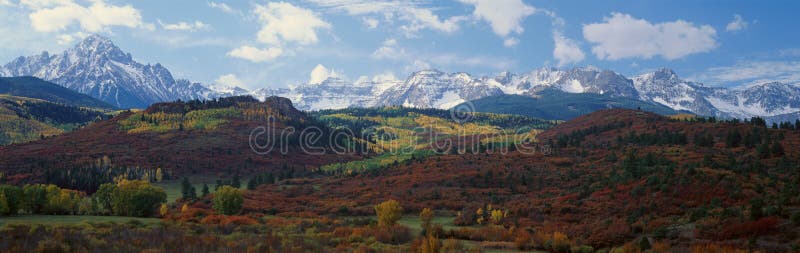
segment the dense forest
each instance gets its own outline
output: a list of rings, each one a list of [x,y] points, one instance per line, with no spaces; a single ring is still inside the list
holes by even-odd
[[[77,167],[45,169],[40,185],[29,178],[36,170],[2,171],[0,181],[17,186],[0,186],[0,211],[11,218],[40,214],[98,217],[151,217],[150,222],[133,221],[112,225],[94,222],[70,225],[6,224],[0,244],[13,252],[102,249],[163,251],[165,245],[180,244],[180,251],[323,252],[480,252],[492,250],[566,252],[730,252],[735,251],[792,252],[800,249],[796,235],[800,232],[800,152],[792,148],[800,144],[800,124],[789,122],[769,124],[759,117],[741,121],[698,117],[667,117],[636,110],[605,110],[561,123],[507,115],[477,114],[468,122],[455,122],[446,111],[398,108],[346,109],[311,113],[292,124],[317,124],[328,127],[331,134],[353,126],[368,137],[352,135],[346,140],[370,149],[366,156],[351,160],[317,160],[316,164],[302,164],[277,156],[262,165],[256,159],[244,167],[231,162],[210,165],[219,169],[196,173],[153,164],[137,166],[119,161],[123,156],[96,157]],[[281,104],[253,105],[246,101],[228,102],[204,105],[168,104],[125,115],[100,130],[136,136],[205,136],[252,118],[262,120],[247,110],[275,110]],[[533,137],[524,143],[550,152],[525,153],[500,144],[497,138],[478,138],[474,150],[437,150],[425,137],[434,131],[457,145],[458,137],[488,134],[516,128],[529,129]],[[390,152],[395,147],[417,147],[417,153]],[[233,147],[212,154],[237,156],[238,151]],[[67,236],[70,242],[51,240]],[[159,237],[160,243],[142,239]]]
[[[0,96],[0,145],[15,143],[21,143],[35,140],[73,130],[84,126],[92,122],[106,119],[110,117],[109,112],[100,109],[88,108],[59,104],[27,98],[8,96]]]

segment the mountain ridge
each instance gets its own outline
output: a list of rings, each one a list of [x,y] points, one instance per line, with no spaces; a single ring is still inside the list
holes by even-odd
[[[58,54],[51,54],[46,51],[38,55],[18,57],[2,67],[0,75],[5,76],[34,76],[91,96],[120,108],[144,108],[155,102],[159,102],[176,100],[207,99],[219,96],[215,92],[203,86],[183,80],[176,80],[167,68],[158,63],[154,64],[142,64],[134,60],[130,53],[124,52],[109,39],[96,34],[89,36],[74,46]]]
[[[674,110],[687,111],[700,115],[726,118],[773,117],[785,118],[800,112],[800,87],[787,83],[772,82],[736,88],[713,87],[682,79],[671,69],[661,68],[651,72],[629,77],[613,71],[590,66],[565,69],[542,67],[522,73],[501,72],[494,76],[476,76],[463,72],[448,73],[431,68],[413,72],[405,80],[353,81],[332,77],[315,84],[302,84],[289,88],[248,90],[238,87],[202,84],[183,79],[177,79],[161,64],[142,64],[134,61],[130,53],[123,52],[107,38],[97,35],[92,35],[62,53],[52,55],[48,53],[18,58],[0,68],[0,76],[35,76],[100,99],[121,108],[144,108],[153,103],[179,100],[208,99],[231,96],[248,95],[261,99],[271,96],[289,97],[298,109],[305,110],[338,109],[350,107],[369,107],[395,105],[413,107],[447,109],[465,102],[497,95],[522,95],[534,97],[544,90],[554,88],[569,93],[587,93],[636,99],[666,106]]]

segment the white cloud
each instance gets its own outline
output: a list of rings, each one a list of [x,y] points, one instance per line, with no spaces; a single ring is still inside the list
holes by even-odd
[[[353,16],[388,12],[391,12],[416,6],[416,4],[412,1],[381,0],[309,0],[320,6],[346,12],[349,15],[355,15]]]
[[[243,87],[243,83],[236,75],[232,74],[227,74],[219,77],[215,80],[215,83],[221,85],[229,87]]]
[[[171,23],[164,23],[160,20],[156,21],[161,25],[163,29],[167,30],[188,31],[193,31],[205,29],[209,27],[208,25],[200,21],[188,22],[180,21],[182,22],[175,23],[169,24]]]
[[[233,8],[224,3],[218,3],[213,1],[209,1],[208,4],[209,7],[213,8],[218,9],[226,13],[233,13],[235,12]]]
[[[337,73],[335,70],[331,69],[330,70],[324,66],[320,64],[318,64],[310,73],[309,85],[310,84],[318,84],[324,81],[329,78],[334,77],[341,77],[340,73]]]
[[[492,68],[498,70],[503,70],[508,69],[516,63],[512,60],[487,56],[464,56],[453,54],[440,54],[423,58],[427,59],[436,66],[472,67],[481,67]]]
[[[0,6],[14,6],[14,4],[9,0],[0,0]]]
[[[378,83],[383,83],[400,81],[395,75],[392,71],[388,71],[381,73],[377,74],[370,78],[370,77],[365,75],[359,76],[359,78],[354,82],[357,83],[365,83],[369,82]]]
[[[57,43],[60,45],[70,45],[74,41],[77,39],[82,39],[88,36],[88,34],[81,32],[75,32],[77,33],[69,34],[62,34],[58,35],[58,39]]]
[[[399,60],[407,58],[407,53],[406,55],[405,49],[398,47],[396,39],[388,39],[383,42],[382,46],[372,53],[371,57],[375,59],[384,59]]]
[[[228,56],[247,60],[253,62],[257,63],[270,61],[278,57],[283,54],[283,50],[279,47],[272,47],[265,49],[261,49],[251,46],[242,46],[232,50],[227,53]]]
[[[384,82],[398,81],[399,80],[395,75],[394,73],[390,71],[386,71],[386,72],[373,76],[372,81],[375,82],[379,83]]]
[[[612,13],[611,17],[604,18],[605,23],[591,23],[583,26],[583,34],[586,40],[597,45],[592,47],[592,52],[601,59],[615,60],[625,58],[641,58],[648,59],[659,55],[666,59],[671,60],[681,58],[691,54],[706,52],[716,48],[716,30],[708,25],[695,26],[694,24],[682,20],[653,24],[643,19],[638,19],[626,14]]]
[[[401,30],[405,32],[408,37],[415,37],[418,31],[426,28],[436,30],[447,33],[451,33],[457,31],[460,27],[459,23],[467,19],[463,16],[455,16],[442,20],[441,21],[438,15],[434,14],[432,10],[423,8],[407,8],[401,13],[400,18],[409,22],[409,23],[400,27]]]
[[[285,42],[293,42],[305,45],[317,43],[318,39],[316,32],[320,29],[329,29],[333,26],[323,20],[310,10],[301,8],[285,2],[270,2],[263,6],[262,5],[256,6],[254,12],[262,24],[262,28],[257,34],[258,41],[266,44],[279,45]]]
[[[518,44],[519,42],[519,40],[515,38],[511,37],[504,40],[504,43],[503,43],[505,47],[512,47]]]
[[[741,62],[732,66],[716,67],[708,69],[702,73],[692,76],[690,79],[715,85],[724,85],[748,83],[755,84],[778,81],[788,83],[800,83],[800,61],[760,61],[758,62]]]
[[[228,56],[239,58],[251,61],[256,63],[270,61],[282,55],[286,47],[291,50],[291,46],[298,45],[307,45],[314,44],[318,42],[317,30],[324,29],[332,29],[331,25],[323,20],[310,10],[301,8],[285,2],[270,2],[265,5],[257,5],[253,12],[257,17],[262,26],[256,35],[256,40],[261,43],[268,45],[268,49],[262,49],[252,46],[245,45],[228,52]]]
[[[414,61],[404,67],[404,72],[412,72],[421,70],[426,69],[431,69],[431,64],[425,61],[421,60],[414,60]]]
[[[726,29],[726,31],[732,32],[733,31],[738,31],[743,30],[747,28],[749,24],[747,21],[743,20],[742,16],[738,14],[734,14],[734,18],[731,22],[727,24]]]
[[[362,21],[366,27],[370,29],[374,29],[377,28],[380,22],[379,20],[374,18],[368,17],[364,17],[363,19],[362,17]]]
[[[560,67],[568,64],[580,62],[584,60],[585,56],[583,52],[575,41],[564,36],[561,32],[555,31],[553,35],[555,45],[553,53],[553,57],[558,61],[558,66]]]
[[[482,19],[489,23],[494,33],[501,37],[505,37],[512,33],[521,34],[524,30],[521,23],[524,18],[533,14],[538,10],[536,8],[525,4],[522,0],[459,0],[463,3],[470,4],[474,6],[473,16],[479,19]]]
[[[58,0],[54,1],[40,0],[24,0],[20,3],[34,11],[28,16],[35,31],[44,32],[52,32],[61,31],[74,24],[77,23],[83,31],[92,32],[97,32],[105,29],[111,26],[121,26],[134,28],[139,27],[147,29],[149,27],[142,22],[142,18],[139,10],[130,5],[118,6],[106,4],[103,0],[98,0],[92,1],[90,6],[83,6],[70,0]]]
[[[369,1],[365,0],[310,0],[322,7],[344,12],[352,16],[359,16],[377,14],[381,15],[390,22],[395,19],[404,21],[404,24],[398,27],[407,37],[416,37],[419,31],[425,29],[429,29],[447,33],[451,33],[459,30],[461,21],[462,22],[468,19],[464,16],[453,16],[448,18],[444,18],[434,13],[432,9],[421,7],[418,1],[376,0]]]

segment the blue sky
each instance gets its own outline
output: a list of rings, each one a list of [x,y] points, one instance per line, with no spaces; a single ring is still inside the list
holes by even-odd
[[[545,66],[568,68],[589,65],[612,70],[631,76],[662,67],[672,68],[682,77],[712,85],[729,86],[774,80],[796,82],[800,79],[800,33],[795,31],[800,21],[795,12],[800,9],[799,1],[578,1],[490,0],[418,1],[305,0],[291,1],[254,1],[142,0],[138,1],[86,0],[0,0],[0,62],[7,62],[20,55],[30,55],[43,51],[58,52],[72,45],[88,34],[97,33],[108,37],[142,63],[161,63],[170,69],[176,77],[201,82],[239,85],[247,88],[282,87],[318,81],[332,75],[350,79],[405,79],[411,72],[425,68],[435,68],[450,72],[467,72],[477,75],[492,75],[505,70],[519,73]]]

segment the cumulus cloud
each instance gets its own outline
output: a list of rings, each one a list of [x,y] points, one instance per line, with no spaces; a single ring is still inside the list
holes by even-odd
[[[182,22],[174,23],[164,23],[160,20],[156,21],[161,25],[163,29],[167,30],[188,31],[195,31],[205,29],[209,27],[208,25],[200,21],[188,22],[180,21]]]
[[[273,47],[265,49],[261,49],[256,47],[250,46],[242,46],[232,50],[227,53],[228,56],[242,59],[257,63],[270,61],[278,57],[283,54],[283,50],[278,47]]]
[[[149,29],[150,25],[142,23],[142,18],[139,10],[130,5],[110,5],[101,0],[92,1],[91,5],[85,6],[78,4],[71,0],[61,0],[57,1],[41,0],[22,0],[20,4],[32,10],[29,17],[33,29],[40,32],[52,32],[63,31],[73,24],[77,24],[83,31],[92,32],[97,32],[112,26],[121,26],[134,28],[138,27]]]
[[[463,3],[474,5],[473,17],[484,20],[489,23],[494,33],[501,37],[505,37],[512,33],[521,34],[524,30],[521,23],[524,18],[533,14],[538,10],[536,8],[525,4],[522,0],[459,0]]]
[[[256,6],[253,12],[262,26],[256,35],[256,41],[268,45],[267,49],[262,49],[252,46],[245,45],[228,52],[228,56],[234,57],[247,60],[258,63],[270,61],[278,57],[283,54],[285,49],[294,46],[316,44],[319,40],[317,33],[318,30],[327,29],[332,29],[331,25],[320,18],[317,14],[310,10],[298,7],[286,2],[270,2],[264,5],[260,5]]]
[[[394,39],[388,39],[383,42],[381,47],[380,47],[370,56],[375,59],[388,59],[397,60],[404,59],[407,57],[405,49],[398,47],[397,41]]]
[[[316,14],[310,10],[298,7],[286,2],[271,2],[264,5],[257,5],[254,12],[263,26],[257,34],[258,41],[267,44],[278,45],[287,42],[292,42],[302,44],[313,44],[318,42],[317,30],[322,29],[329,29],[333,26],[324,21]]]
[[[617,13],[612,13],[611,17],[604,18],[604,22],[588,24],[583,26],[583,34],[586,40],[595,44],[592,48],[592,52],[600,59],[616,60],[626,58],[641,58],[648,59],[658,55],[669,60],[678,59],[696,53],[708,52],[717,47],[716,39],[716,30],[708,25],[697,26],[689,22],[681,20],[654,24],[646,20],[635,18],[627,14]]]
[[[215,83],[219,85],[230,87],[242,87],[243,83],[236,75],[232,74],[227,74],[219,77],[215,80]]]
[[[335,71],[336,70],[326,68],[326,67],[321,64],[318,64],[310,73],[309,84],[319,84],[331,77],[340,77],[340,74]]]
[[[585,57],[583,52],[575,41],[564,36],[561,32],[555,31],[553,35],[555,45],[553,53],[553,57],[558,61],[558,66],[560,67],[568,64],[581,62]]]
[[[733,31],[738,31],[746,29],[748,27],[749,23],[743,19],[741,15],[735,13],[734,18],[731,22],[727,24],[726,29],[726,31],[732,32]]]

